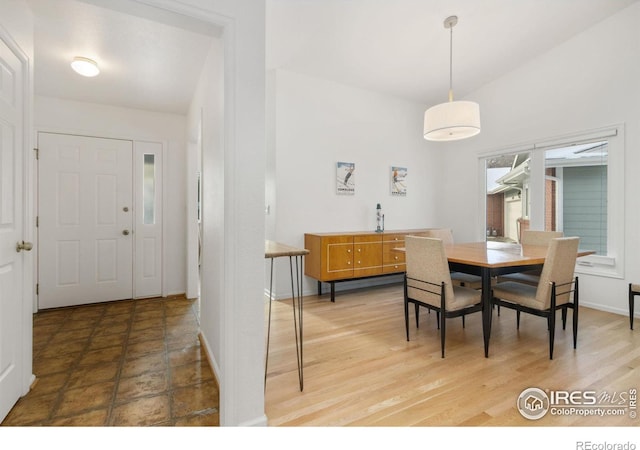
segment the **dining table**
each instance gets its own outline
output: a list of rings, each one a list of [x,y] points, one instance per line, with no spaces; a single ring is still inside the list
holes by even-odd
[[[451,271],[461,272],[481,276],[482,289],[482,320],[485,358],[489,356],[489,344],[491,332],[492,312],[492,280],[499,275],[541,269],[544,264],[548,247],[531,245],[523,246],[519,244],[494,241],[482,241],[480,242],[456,243],[444,246],[449,265]],[[595,252],[587,250],[578,250],[578,257],[589,255]],[[403,248],[396,248],[395,251],[407,251]]]

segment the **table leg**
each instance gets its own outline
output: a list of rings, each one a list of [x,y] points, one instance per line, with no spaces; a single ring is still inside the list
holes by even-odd
[[[485,357],[488,357],[489,347],[489,343],[491,331],[492,314],[491,299],[492,290],[491,287],[491,269],[484,267],[481,268],[482,290],[482,297],[483,307],[482,311],[483,323],[483,329],[484,345]]]
[[[295,336],[296,340],[296,356],[298,368],[298,372],[300,391],[303,391],[303,319],[302,274],[302,258],[300,258],[300,263],[298,263],[298,258],[296,255],[296,273],[294,278],[293,269],[293,257],[290,256],[291,287],[292,291],[292,304]],[[294,287],[294,279],[297,290]],[[297,311],[296,310],[296,303],[298,304]]]
[[[271,294],[272,296],[273,274],[273,264],[274,260],[272,257],[270,260],[271,267],[270,265],[270,284],[269,295],[268,322],[267,339],[265,357],[265,362],[264,385],[264,389],[266,392],[266,384],[268,364],[269,349],[270,337],[271,319],[272,301]]]

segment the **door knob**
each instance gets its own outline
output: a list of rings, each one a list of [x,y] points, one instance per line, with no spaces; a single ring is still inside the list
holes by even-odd
[[[16,245],[16,252],[19,252],[23,250],[28,251],[32,250],[33,246],[34,245],[30,242],[29,242],[21,241],[23,242],[18,242]]]
[[[129,230],[126,229],[122,231],[122,234],[126,236],[130,234]]]

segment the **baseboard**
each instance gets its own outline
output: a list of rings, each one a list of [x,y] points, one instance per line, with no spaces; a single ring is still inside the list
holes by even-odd
[[[206,359],[213,373],[219,392],[220,390],[220,370],[214,358],[207,340],[205,336],[204,336],[201,331],[197,334],[201,345],[203,347]]]
[[[624,308],[614,308],[597,304],[586,302],[580,301],[580,307],[587,307],[591,309],[607,312],[627,317],[629,317],[629,310]],[[636,312],[633,317],[640,317],[640,312]]]

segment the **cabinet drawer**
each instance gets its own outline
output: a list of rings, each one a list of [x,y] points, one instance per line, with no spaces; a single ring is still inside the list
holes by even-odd
[[[404,247],[404,241],[396,243],[392,242],[385,242],[383,245],[383,265],[396,264],[401,264],[405,263],[405,252],[396,251],[393,249],[400,247]]]
[[[400,263],[396,264],[391,264],[383,266],[383,272],[384,274],[395,273],[402,273],[406,271],[406,264],[404,263]]]

